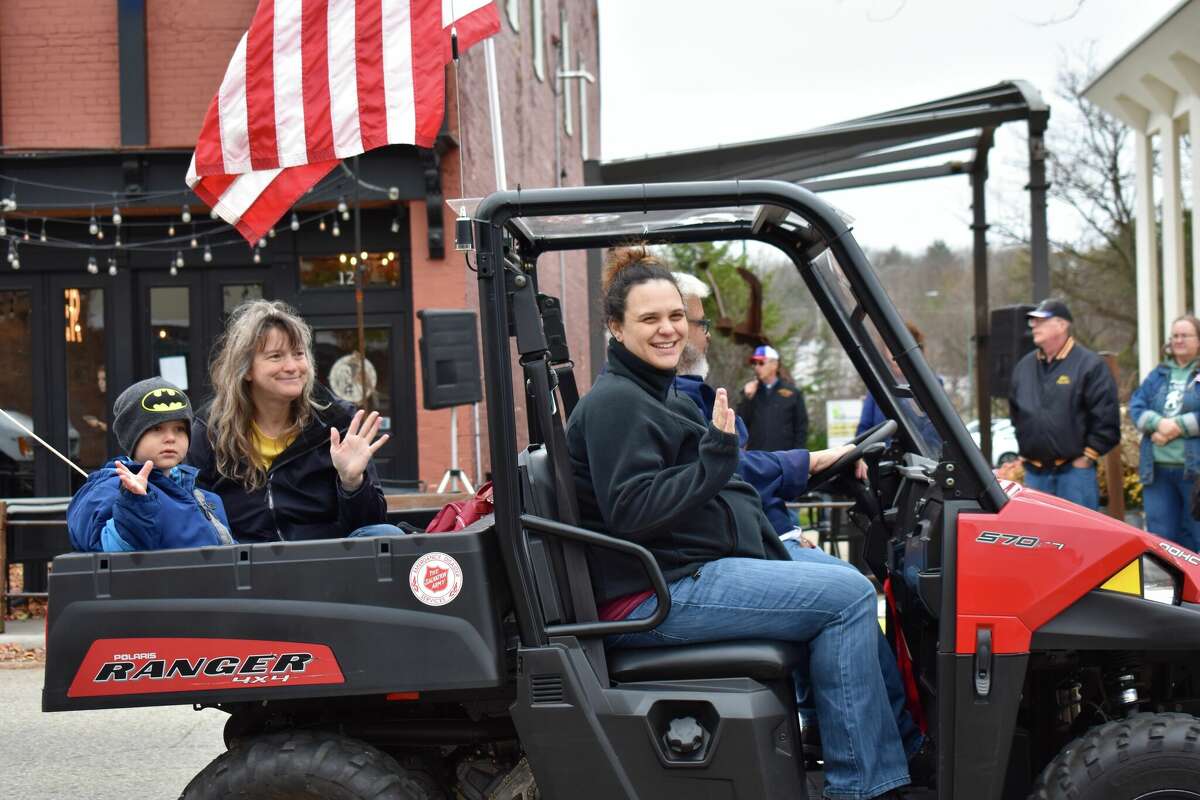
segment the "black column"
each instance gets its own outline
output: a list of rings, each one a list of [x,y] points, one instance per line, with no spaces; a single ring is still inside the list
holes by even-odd
[[[123,146],[144,146],[149,144],[148,127],[146,30],[146,0],[118,0],[118,45],[120,88],[120,118],[121,142]]]

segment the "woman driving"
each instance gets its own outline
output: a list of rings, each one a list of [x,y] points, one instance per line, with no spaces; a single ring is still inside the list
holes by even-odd
[[[288,541],[401,532],[385,523],[386,505],[371,458],[389,437],[379,435],[379,413],[363,414],[314,381],[311,330],[297,314],[284,303],[256,299],[234,310],[216,346],[211,366],[212,402],[195,420],[189,462],[200,469],[199,483],[222,497],[233,534],[239,542]]]
[[[822,733],[827,798],[898,797],[893,789],[909,783],[905,757],[880,671],[877,649],[876,596],[872,583],[856,571],[793,560],[764,515],[756,490],[735,476],[739,458],[734,414],[724,389],[718,390],[711,421],[704,420],[693,400],[672,390],[675,368],[688,335],[684,303],[669,271],[641,247],[613,253],[604,275],[604,316],[611,335],[606,370],[572,413],[566,432],[584,524],[648,548],[667,579],[673,603],[665,622],[650,632],[620,636],[610,645],[627,647],[673,645],[735,639],[760,638],[809,643],[810,680]],[[647,591],[648,578],[612,551],[593,550],[590,561],[598,604],[611,604]],[[652,594],[621,617],[650,617],[657,604]]]

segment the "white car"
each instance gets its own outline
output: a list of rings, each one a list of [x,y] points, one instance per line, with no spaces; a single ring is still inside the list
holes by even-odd
[[[34,448],[40,446],[19,427],[0,414],[0,455],[14,462],[32,462],[34,455]],[[74,426],[68,423],[68,455],[73,459],[78,457],[80,445],[80,433]],[[33,430],[33,419],[27,414],[11,409],[4,409],[10,416],[28,429]]]
[[[1010,419],[1006,418],[993,418],[992,423],[992,444],[993,466],[999,466],[1014,460],[1018,458],[1018,445],[1014,428]],[[973,420],[965,424],[977,447],[980,447],[979,420]]]

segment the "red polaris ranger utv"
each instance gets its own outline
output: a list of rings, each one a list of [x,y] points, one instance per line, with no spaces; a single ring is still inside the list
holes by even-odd
[[[866,385],[890,419],[812,483],[842,482],[858,501],[853,517],[865,532],[867,562],[892,587],[898,611],[890,627],[907,641],[916,684],[938,752],[936,788],[913,796],[970,799],[1164,800],[1200,795],[1200,557],[1112,519],[994,478],[841,217],[817,197],[789,183],[754,181],[534,190],[494,193],[473,210],[496,515],[458,533],[58,557],[50,581],[46,712],[178,703],[225,710],[227,750],[187,786],[185,798],[568,798],[572,800],[812,797],[820,791],[813,731],[800,729],[790,675],[804,651],[775,641],[739,641],[658,649],[606,650],[607,635],[653,628],[670,608],[665,581],[649,553],[637,545],[580,527],[562,427],[576,399],[559,304],[538,290],[537,259],[553,251],[603,247],[636,239],[657,243],[752,239],[774,246],[791,259]],[[646,573],[660,600],[656,617],[638,621],[598,622],[587,554],[598,547],[618,551]],[[860,457],[869,465],[866,489],[846,480]],[[531,445],[518,450],[518,407]],[[906,382],[897,381],[882,348],[895,355]]]

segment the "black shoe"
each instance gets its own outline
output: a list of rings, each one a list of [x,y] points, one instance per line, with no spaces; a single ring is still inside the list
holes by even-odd
[[[936,751],[930,738],[926,737],[919,750],[908,758],[908,769],[912,786],[927,787],[933,788],[936,782],[937,762]]]

